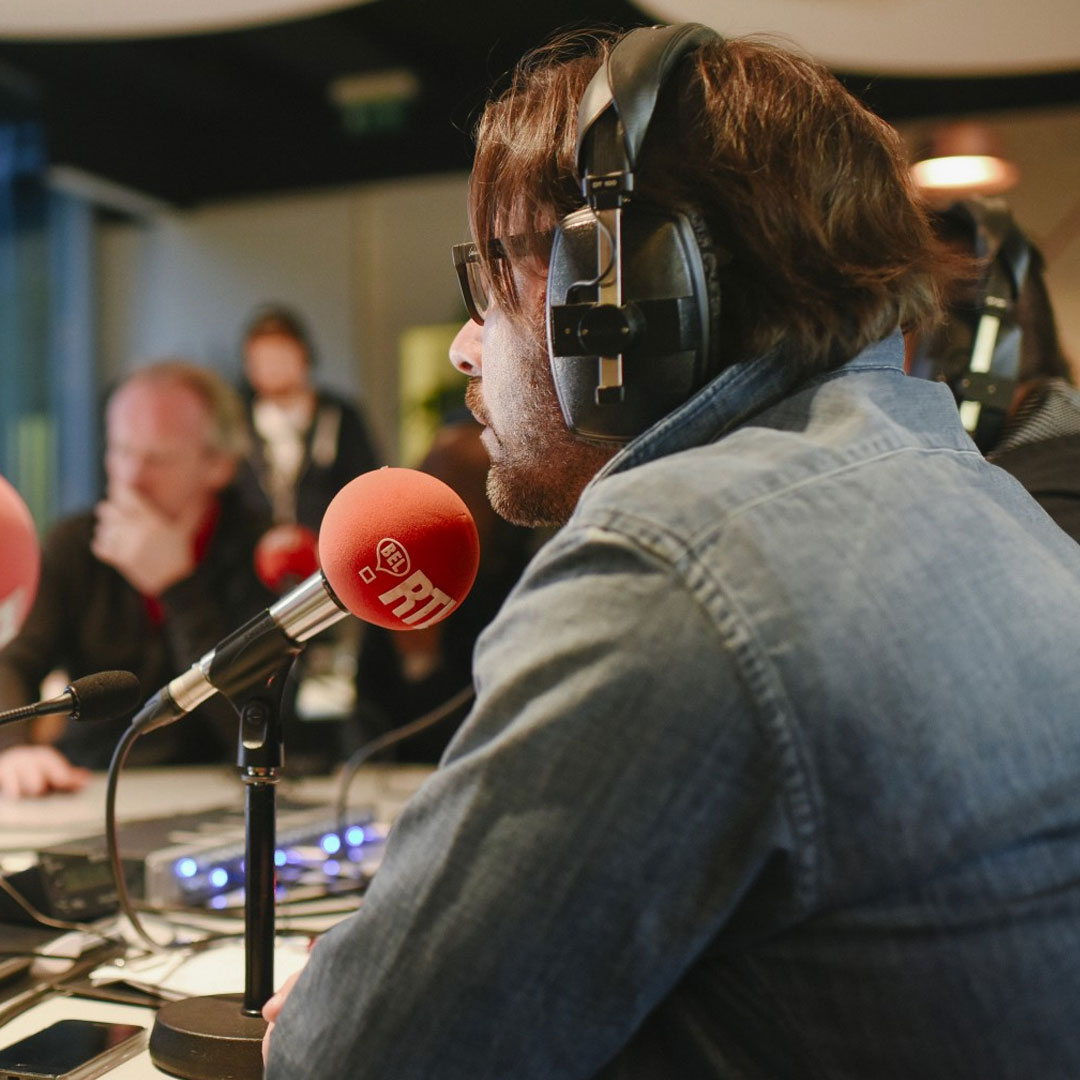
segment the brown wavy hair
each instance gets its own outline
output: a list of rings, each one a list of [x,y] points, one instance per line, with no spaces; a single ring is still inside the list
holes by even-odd
[[[693,207],[702,215],[715,244],[732,256],[720,270],[722,305],[720,343],[725,364],[754,357],[785,341],[793,357],[817,370],[837,365],[898,327],[924,326],[936,318],[951,256],[937,241],[911,184],[901,139],[891,127],[859,103],[826,69],[774,42],[756,37],[711,41],[687,56],[663,89],[643,149],[637,177],[637,195],[659,205]],[[476,129],[476,151],[469,196],[470,223],[479,252],[487,252],[492,238],[543,232],[584,202],[575,170],[576,109],[585,87],[621,35],[592,32],[565,36],[523,58],[505,92],[487,106]],[[521,314],[512,274],[503,259],[485,265],[496,301],[508,312]]]

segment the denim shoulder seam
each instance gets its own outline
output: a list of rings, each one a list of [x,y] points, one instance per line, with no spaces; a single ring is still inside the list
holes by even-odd
[[[946,447],[925,447],[902,445],[885,450],[871,456],[861,456],[854,460],[845,462],[825,471],[817,472],[771,491],[766,492],[734,507],[725,513],[718,527],[722,530],[731,521],[752,509],[803,488],[882,461],[906,453],[963,455],[979,461],[985,460],[982,455],[974,446],[970,448]]]
[[[776,752],[785,808],[796,839],[795,862],[799,869],[797,895],[804,912],[813,911],[821,892],[818,838],[823,817],[820,797],[808,755],[803,748],[790,700],[779,676],[754,633],[749,619],[725,584],[680,537],[650,521],[618,509],[608,509],[579,523],[583,529],[603,531],[641,551],[645,556],[667,568],[671,577],[694,599],[716,630],[720,646],[731,655],[750,688],[748,704],[759,721],[766,738]],[[722,602],[710,606],[706,593],[711,589]],[[679,554],[671,558],[672,549]]]
[[[864,362],[854,366],[845,365],[822,373],[806,385],[810,387],[848,376],[856,376],[862,373],[873,371],[886,372],[904,378],[910,377],[900,368],[893,364],[885,362]]]

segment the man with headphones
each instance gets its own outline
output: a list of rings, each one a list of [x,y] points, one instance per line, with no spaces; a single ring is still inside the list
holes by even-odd
[[[934,215],[935,228],[947,243],[976,257],[974,276],[969,269],[950,289],[946,320],[929,335],[909,335],[910,373],[944,382],[954,391],[965,426],[988,459],[1016,476],[1063,529],[1080,541],[1080,395],[1060,343],[1054,313],[1044,278],[1042,254],[1018,226],[1005,202],[999,198],[963,199]]]
[[[769,42],[726,40],[693,24],[563,41],[527,59],[479,123],[470,198],[473,243],[454,252],[474,321],[459,333],[451,357],[472,379],[467,401],[485,428],[492,504],[511,520],[560,524],[476,647],[476,704],[435,772],[398,819],[362,909],[319,941],[304,972],[268,1002],[268,1077],[500,1078],[1058,1078],[1080,1076],[1080,1047],[1072,1032],[1080,989],[1080,664],[1080,550],[970,444],[947,388],[904,376],[901,328],[930,317],[947,263],[913,197],[897,137],[818,66]]]

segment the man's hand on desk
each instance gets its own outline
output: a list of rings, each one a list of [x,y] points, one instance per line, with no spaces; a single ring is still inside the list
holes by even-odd
[[[0,753],[0,795],[10,799],[42,796],[51,791],[77,791],[85,785],[91,775],[89,770],[71,764],[61,753],[51,746],[38,745],[15,746]]]
[[[262,1016],[269,1024],[262,1041],[262,1056],[265,1065],[268,1059],[270,1039],[277,1019],[285,1000],[302,972],[297,971],[286,979],[279,990],[264,1004],[262,1011]]]

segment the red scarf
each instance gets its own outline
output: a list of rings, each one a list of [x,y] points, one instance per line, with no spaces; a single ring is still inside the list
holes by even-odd
[[[202,522],[193,536],[192,551],[197,565],[203,563],[220,516],[220,501],[214,498]],[[157,596],[143,596],[149,618],[152,625],[159,626],[164,620],[165,615],[163,606]]]

